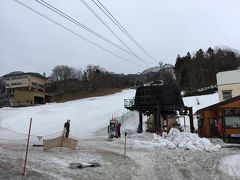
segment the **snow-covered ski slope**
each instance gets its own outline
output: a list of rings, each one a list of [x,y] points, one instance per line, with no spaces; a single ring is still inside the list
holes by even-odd
[[[64,122],[68,119],[72,120],[71,121],[71,128],[70,134],[77,137],[84,137],[89,136],[100,129],[107,126],[112,115],[119,116],[127,111],[124,107],[124,99],[134,98],[135,93],[135,89],[130,89],[114,94],[105,96],[95,97],[71,101],[63,103],[54,103],[43,105],[29,107],[13,108],[0,108],[0,126],[17,132],[26,133],[28,132],[29,121],[32,117],[32,130],[31,134],[41,136],[51,134],[62,131]],[[209,95],[188,97],[184,98],[185,105],[194,107],[193,108],[194,113],[196,110],[218,102],[218,93]],[[186,122],[188,125],[188,121],[186,118]],[[136,126],[137,129],[137,123]]]
[[[110,95],[105,96],[95,97],[78,100],[71,101],[63,103],[55,103],[43,105],[29,107],[13,108],[0,108],[0,126],[17,132],[26,133],[28,132],[30,118],[32,118],[32,129],[31,134],[41,136],[51,134],[62,131],[64,123],[67,119],[71,120],[70,134],[77,137],[84,137],[88,136],[102,128],[107,126],[112,115],[120,115],[124,112],[127,111],[124,107],[124,99],[133,98],[135,94],[135,90],[124,90],[122,92]]]

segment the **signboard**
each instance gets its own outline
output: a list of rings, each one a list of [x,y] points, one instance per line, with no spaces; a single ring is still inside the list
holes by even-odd
[[[231,134],[231,137],[240,137],[240,134]]]

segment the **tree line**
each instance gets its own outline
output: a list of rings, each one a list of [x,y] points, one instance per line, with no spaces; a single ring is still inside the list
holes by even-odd
[[[204,52],[201,48],[192,55],[189,52],[184,56],[177,55],[175,66],[175,71],[176,81],[180,88],[190,94],[192,94],[198,90],[202,88],[209,87],[216,87],[217,82],[216,78],[216,74],[219,72],[237,69],[240,64],[240,57],[238,52],[234,50],[230,49],[225,49],[219,48],[213,49],[210,47]]]
[[[52,71],[52,73],[49,78],[47,84],[47,89],[46,87],[47,92],[58,94],[61,93],[72,91],[84,90],[89,91],[94,91],[98,90],[102,88],[124,88],[128,86],[128,82],[125,80],[123,75],[121,74],[117,74],[110,72],[107,71],[103,68],[99,66],[93,65],[88,65],[85,70],[78,69],[65,65],[57,65]]]
[[[158,72],[153,72],[133,74],[127,74],[127,75],[110,72],[101,67],[97,65],[88,65],[85,70],[78,69],[71,67],[67,65],[57,65],[52,71],[51,75],[48,79],[46,86],[46,92],[52,93],[56,96],[74,92],[76,93],[80,93],[84,94],[84,92],[97,92],[109,90],[114,89],[135,88],[142,85],[159,80],[159,79],[163,80],[167,82],[171,82],[175,81],[173,71],[173,66],[171,67],[163,65]]]
[[[201,49],[192,54],[188,53],[184,56],[177,55],[175,66],[161,63],[159,65],[159,70],[154,72],[152,71],[135,74],[129,74],[127,75],[110,72],[97,65],[88,65],[84,70],[78,69],[65,65],[59,65],[54,68],[47,82],[46,91],[57,95],[60,94],[83,91],[90,92],[102,91],[105,89],[112,89],[116,88],[121,89],[132,87],[137,87],[154,81],[163,80],[164,83],[177,83],[181,89],[185,91],[189,94],[194,94],[200,89],[208,87],[216,87],[216,74],[219,72],[237,69],[240,64],[240,56],[237,51],[230,49],[217,48],[213,50],[210,46],[205,52]]]

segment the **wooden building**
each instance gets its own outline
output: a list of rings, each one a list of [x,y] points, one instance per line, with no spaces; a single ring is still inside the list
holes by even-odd
[[[236,96],[236,97],[226,100],[199,110],[195,113],[197,115],[198,121],[198,132],[199,136],[204,137],[215,137],[222,138],[225,140],[240,140],[240,96]]]

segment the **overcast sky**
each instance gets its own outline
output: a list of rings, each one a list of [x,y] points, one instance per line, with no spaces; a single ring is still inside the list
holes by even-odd
[[[166,63],[174,64],[178,54],[185,55],[188,51],[192,53],[201,48],[205,51],[208,47],[225,46],[240,50],[240,25],[239,21],[240,17],[240,0],[121,0],[100,0],[112,14],[125,28],[149,53],[155,60],[151,59],[138,48],[120,31],[107,18],[93,3],[91,0],[85,0],[125,43],[131,49],[141,58],[139,59],[99,39],[77,26],[42,6],[33,0],[19,0],[27,5],[84,37],[90,40],[125,59],[121,59],[89,43],[63,28],[58,26],[12,0],[0,0],[0,76],[13,71],[36,72],[41,73],[45,72],[48,76],[56,65],[68,65],[75,68],[84,70],[88,64],[98,65],[109,71],[120,73],[137,73],[151,66],[156,66],[159,61]],[[129,51],[82,3],[81,0],[44,0],[49,3],[123,48]]]

